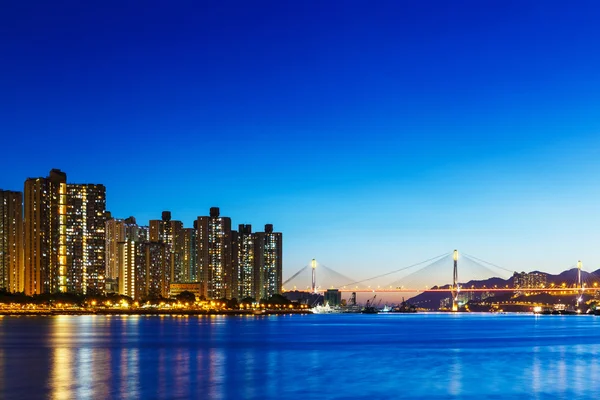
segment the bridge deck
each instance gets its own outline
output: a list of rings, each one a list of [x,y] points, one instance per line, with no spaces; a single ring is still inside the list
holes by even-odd
[[[575,292],[600,290],[600,289],[584,288],[585,289],[577,288],[501,288],[460,288],[459,292],[514,292],[518,291],[525,292]],[[451,292],[454,290],[449,288],[445,289],[413,289],[409,288],[395,289],[391,289],[379,288],[375,289],[371,288],[363,288],[349,289],[346,288],[342,289],[337,289],[341,292],[376,292],[387,293],[385,292],[394,293],[412,293],[419,292],[417,293],[430,292]],[[328,289],[318,289],[317,292],[321,293],[326,291]]]

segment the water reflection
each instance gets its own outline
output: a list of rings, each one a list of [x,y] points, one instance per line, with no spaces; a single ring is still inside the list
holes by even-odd
[[[450,394],[456,396],[463,392],[461,387],[462,381],[462,359],[460,358],[460,354],[458,354],[458,350],[454,349],[456,350],[452,350],[452,362],[450,368],[450,380],[448,390]]]
[[[53,353],[52,370],[50,385],[52,392],[51,397],[56,400],[66,400],[74,397],[71,386],[75,381],[73,376],[72,363],[72,351],[68,348],[59,347],[54,349]]]
[[[3,318],[0,325],[0,398],[53,399],[140,398],[275,399],[301,396],[327,398],[393,397],[441,399],[458,398],[582,398],[600,395],[600,384],[596,378],[600,372],[600,318],[537,318],[526,316],[426,315],[420,316],[315,316],[272,318],[205,318],[103,317]]]
[[[0,351],[0,393],[2,393],[6,392],[5,383],[4,385],[5,378],[4,367],[5,357],[4,352],[1,348]]]
[[[532,386],[532,393],[535,394],[535,399],[539,398],[539,393],[542,388],[542,368],[539,354],[541,349],[537,346],[532,349],[533,353],[533,357],[532,376],[531,380]]]
[[[130,349],[124,348],[120,350],[121,369],[120,367],[119,384],[120,391],[119,393],[122,398],[127,397],[138,398],[140,394],[139,391],[139,353],[138,349]]]

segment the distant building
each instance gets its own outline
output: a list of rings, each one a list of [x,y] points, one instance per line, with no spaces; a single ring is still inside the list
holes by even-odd
[[[106,243],[105,235],[106,203],[106,191],[104,185],[94,184],[67,184],[67,174],[57,169],[52,169],[47,178],[30,178],[25,181],[24,211],[24,262],[25,268],[24,291],[29,295],[44,293],[64,292],[85,293],[91,292],[98,293],[104,291]]]
[[[196,243],[197,245],[196,230],[193,228],[183,228],[183,244],[182,275],[181,282],[197,282],[198,280],[197,264],[196,259]]]
[[[196,282],[189,282],[185,283],[170,283],[170,297],[172,298],[177,296],[183,292],[187,291],[192,293],[196,296],[196,300],[200,299],[202,295],[202,288],[200,283]]]
[[[256,298],[256,293],[257,295],[255,284],[259,280],[258,269],[256,265],[255,250],[255,236],[252,231],[251,225],[240,224],[239,226],[237,239],[238,275],[238,295],[240,300],[246,298]]]
[[[105,260],[106,252],[105,248],[106,244],[105,226],[106,216],[106,190],[104,185],[92,184],[67,184],[66,238],[67,262],[67,291],[74,293],[103,293],[105,289],[105,282],[106,264]]]
[[[236,273],[233,260],[233,250],[231,224],[231,219],[227,217],[221,217],[219,208],[211,207],[209,216],[201,216],[196,220],[197,254],[196,260],[198,265],[199,280],[202,285],[203,295],[208,299],[232,298],[237,296],[237,291],[234,287],[234,277]]]
[[[105,284],[104,289],[105,293],[107,293],[114,294],[119,293],[119,288],[118,279],[105,278]]]
[[[167,243],[157,242],[147,242],[141,244],[141,267],[145,269],[145,295],[153,297],[158,296],[169,297],[170,282],[171,276],[170,272],[171,260],[171,255]]]
[[[255,236],[255,254],[257,273],[255,284],[256,299],[267,298],[275,294],[280,294],[282,290],[282,233],[278,232],[273,232],[273,224],[266,224],[264,232],[257,232]]]
[[[150,220],[150,242],[161,242],[166,244],[171,255],[170,278],[171,282],[180,282],[184,280],[184,260],[185,256],[184,252],[185,240],[183,223],[180,221],[171,220],[171,211],[163,211],[161,220]]]
[[[131,225],[126,225],[126,235],[129,239],[130,237],[139,242],[146,242],[150,241],[150,230],[148,226],[138,226],[136,223]]]
[[[513,287],[516,289],[541,288],[545,287],[547,283],[547,274],[539,272],[533,272],[527,273],[523,272],[519,273],[515,272],[513,275]]]
[[[0,288],[10,292],[22,292],[24,289],[24,260],[23,237],[23,194],[19,192],[0,190]]]
[[[440,300],[440,309],[450,309],[452,305],[452,299],[451,297],[447,297]]]
[[[105,225],[105,252],[106,250],[105,259],[106,269],[105,274],[106,278],[114,280],[118,279],[119,273],[118,243],[126,241],[125,230],[125,224],[124,220],[115,218],[107,218]]]
[[[128,296],[138,301],[145,296],[146,280],[145,258],[143,256],[140,242],[132,240],[118,243],[118,293],[122,295]]]
[[[324,303],[327,304],[332,307],[339,306],[341,305],[342,301],[342,296],[341,292],[337,289],[328,289],[324,294]]]
[[[68,274],[67,267],[67,194],[66,173],[53,168],[47,178],[29,178],[25,181],[24,190],[24,232],[25,236],[24,251],[25,274],[24,287],[25,294],[30,295],[45,293],[66,292],[68,287],[67,282]]]
[[[282,293],[283,297],[284,297],[292,302],[303,304],[308,304],[306,305],[313,306],[319,304],[323,304],[324,298],[322,294],[317,293],[313,293],[305,291],[300,291],[294,290],[296,291],[289,291]]]
[[[107,243],[117,241],[119,237],[123,239],[117,242],[117,254],[115,266],[117,278],[114,279],[118,282],[118,293],[138,300],[145,296],[146,292],[146,271],[145,258],[142,252],[142,244],[148,241],[149,231],[147,227],[138,226],[134,217],[130,217],[124,220],[119,220],[107,221]]]

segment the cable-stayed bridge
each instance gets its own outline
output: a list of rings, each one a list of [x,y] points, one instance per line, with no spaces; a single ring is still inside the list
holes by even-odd
[[[328,289],[336,289],[342,292],[359,292],[404,293],[417,294],[427,292],[445,292],[452,295],[453,306],[455,310],[459,292],[514,292],[518,290],[525,290],[529,293],[542,292],[553,292],[579,294],[579,299],[585,291],[600,289],[600,271],[593,272],[585,271],[580,261],[556,277],[557,282],[534,281],[520,282],[513,280],[507,284],[515,271],[511,270],[469,254],[460,254],[460,262],[458,250],[454,250],[425,260],[365,279],[355,280],[313,260],[283,282],[283,291],[297,290],[321,294]]]

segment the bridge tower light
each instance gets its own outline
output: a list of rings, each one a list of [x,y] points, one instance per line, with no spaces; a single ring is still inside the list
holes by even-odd
[[[583,302],[583,293],[584,289],[582,283],[581,275],[582,267],[582,263],[580,259],[577,264],[578,274],[578,280],[577,284],[579,291],[578,297],[577,300],[577,305],[578,307],[581,302]]]
[[[316,293],[316,288],[317,290],[316,283],[316,266],[317,266],[315,258],[314,260],[313,258],[311,263],[312,271],[312,293]]]
[[[458,283],[458,268],[457,264],[458,260],[458,250],[454,250],[453,255],[453,262],[454,266],[453,271],[453,284],[452,289],[453,289],[451,294],[453,303],[452,304],[452,311],[458,311],[458,293],[460,289],[459,290]]]

